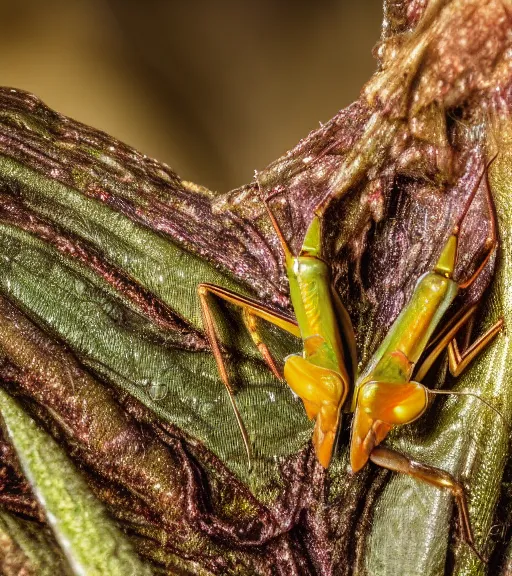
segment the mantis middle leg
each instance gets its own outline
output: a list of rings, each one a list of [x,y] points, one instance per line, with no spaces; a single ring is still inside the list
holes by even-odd
[[[226,388],[242,437],[248,460],[251,466],[251,449],[248,434],[235,401],[233,388],[229,380],[212,312],[208,301],[209,297],[214,296],[242,308],[244,322],[252,339],[272,373],[278,378],[282,377],[266,345],[262,340],[257,329],[256,318],[261,318],[298,337],[300,336],[300,331],[294,318],[277,312],[253,299],[242,296],[219,286],[204,283],[198,286],[198,291],[205,330],[210,343],[221,379]]]
[[[475,547],[468,506],[464,488],[462,484],[458,481],[449,473],[441,469],[430,466],[417,462],[406,456],[389,448],[380,446],[373,449],[370,456],[371,461],[377,465],[395,472],[406,474],[416,479],[441,489],[446,489],[450,491],[454,497],[459,514],[459,519],[463,540],[467,543],[482,562],[486,562]]]
[[[415,380],[421,382],[432,365],[446,347],[448,349],[449,367],[450,371],[453,376],[458,376],[469,364],[492,340],[499,332],[503,325],[502,317],[484,333],[479,337],[461,353],[456,340],[456,335],[460,330],[474,315],[478,306],[472,306],[455,316],[451,323],[447,325],[438,338],[434,343],[435,345],[432,350],[424,360],[415,373]]]

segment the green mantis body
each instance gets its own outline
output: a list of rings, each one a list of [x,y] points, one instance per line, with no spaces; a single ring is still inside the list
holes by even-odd
[[[495,237],[488,239],[489,250],[486,257],[473,276],[460,285],[453,278],[457,256],[459,225],[453,230],[433,270],[420,278],[409,301],[393,324],[384,340],[359,378],[355,388],[353,407],[355,411],[351,432],[350,455],[351,468],[355,472],[361,469],[369,459],[379,466],[410,475],[434,486],[450,490],[454,496],[458,507],[463,538],[479,556],[473,545],[473,537],[465,495],[463,487],[454,477],[445,471],[415,462],[399,453],[379,445],[394,426],[411,423],[423,414],[428,405],[430,396],[440,392],[427,389],[420,381],[442,351],[448,346],[449,368],[456,377],[496,335],[504,323],[500,320],[460,355],[454,335],[466,324],[476,310],[476,306],[464,309],[449,322],[431,345],[432,349],[419,367],[418,362],[429,345],[432,335],[461,288],[466,288],[478,277],[496,245]]]
[[[303,353],[289,356],[284,364],[284,378],[293,391],[302,399],[308,416],[316,420],[313,441],[319,461],[325,468],[329,465],[338,428],[341,410],[353,382],[356,355],[352,327],[347,313],[330,285],[329,268],[321,256],[321,223],[318,217],[314,218],[307,232],[299,255],[293,257],[272,215],[271,218],[282,244],[290,287],[290,292],[295,318],[281,315],[257,302],[210,284],[201,284],[198,289],[205,325],[222,379],[227,388],[244,441],[249,460],[251,456],[250,444],[233,396],[233,392],[224,366],[212,316],[207,303],[208,294],[213,294],[243,308],[245,323],[255,343],[272,371],[278,378],[283,379],[267,348],[258,335],[255,318],[262,318],[301,338],[304,346]]]
[[[355,368],[356,356],[353,333],[349,317],[331,286],[329,267],[321,256],[321,224],[319,218],[315,216],[308,230],[299,257],[292,256],[283,239],[291,299],[303,342],[303,353],[289,356],[284,364],[284,378],[293,391],[302,399],[308,416],[316,421],[313,437],[313,442],[319,462],[325,467],[329,465],[339,424],[341,409],[350,390],[353,377],[351,370]]]
[[[486,257],[475,273],[465,283],[457,283],[453,278],[457,257],[459,228],[480,185],[481,179],[471,193],[465,209],[442,250],[434,269],[420,278],[409,301],[393,324],[384,340],[356,382],[355,377],[356,357],[353,331],[348,315],[331,287],[328,266],[322,257],[321,219],[315,215],[308,229],[299,256],[292,255],[270,210],[269,214],[283,249],[295,317],[279,314],[260,303],[213,285],[201,284],[198,289],[206,328],[222,379],[228,390],[250,461],[250,444],[228,379],[207,298],[212,294],[242,307],[245,323],[253,339],[273,373],[282,378],[267,348],[257,332],[256,318],[262,318],[301,338],[304,352],[285,358],[284,378],[292,390],[302,399],[307,415],[316,420],[313,436],[313,443],[319,463],[326,468],[331,459],[342,410],[350,393],[349,410],[354,411],[350,448],[351,469],[356,473],[370,460],[380,466],[409,475],[440,488],[446,488],[454,494],[459,509],[463,538],[473,549],[473,538],[464,491],[461,484],[446,471],[420,464],[395,451],[379,445],[394,426],[413,422],[427,409],[430,395],[440,392],[427,389],[420,381],[441,352],[447,347],[452,374],[458,375],[501,329],[501,320],[461,354],[455,340],[456,334],[468,321],[476,310],[476,306],[461,311],[441,330],[434,341],[430,342],[433,334],[461,288],[470,286],[481,272],[497,244],[493,224]],[[419,368],[418,363],[430,345],[430,352]],[[492,203],[487,193],[489,209],[492,219]]]

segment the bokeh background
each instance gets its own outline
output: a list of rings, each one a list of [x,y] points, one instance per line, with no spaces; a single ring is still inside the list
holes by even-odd
[[[299,2],[292,0],[44,0],[2,1],[0,29],[0,83],[31,91],[55,110],[110,133],[148,155],[167,163],[184,178],[223,192],[252,180],[254,169],[261,169],[357,97],[361,87],[376,67],[371,51],[380,35],[382,5],[379,0],[326,0]]]

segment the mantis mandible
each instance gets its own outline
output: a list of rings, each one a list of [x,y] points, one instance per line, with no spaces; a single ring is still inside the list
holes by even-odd
[[[486,197],[492,224],[486,247],[486,256],[470,278],[459,283],[452,279],[457,261],[458,241],[461,226],[486,172],[489,163],[471,193],[432,271],[420,277],[409,301],[391,327],[386,337],[356,382],[355,374],[357,359],[353,329],[348,314],[331,286],[328,265],[322,255],[322,209],[315,215],[307,231],[298,256],[292,254],[274,216],[266,203],[267,210],[284,253],[294,317],[275,311],[259,302],[212,284],[199,284],[198,290],[205,327],[221,378],[227,390],[242,435],[250,466],[252,448],[229,381],[208,298],[215,296],[242,308],[244,322],[253,340],[273,374],[286,382],[303,402],[308,417],[316,420],[312,440],[318,461],[326,469],[331,461],[341,417],[348,395],[352,392],[352,402],[348,409],[354,412],[350,445],[350,463],[354,473],[364,467],[369,460],[379,466],[411,476],[436,487],[448,489],[454,496],[459,512],[462,537],[481,559],[475,547],[464,489],[461,483],[446,471],[416,462],[402,454],[380,444],[394,426],[412,422],[423,414],[432,395],[443,393],[476,396],[468,392],[452,392],[427,389],[421,381],[438,356],[447,348],[451,373],[456,377],[485,348],[501,329],[504,320],[499,321],[461,353],[455,339],[457,333],[474,315],[477,305],[463,309],[452,318],[432,341],[432,336],[460,289],[468,288],[480,275],[497,245],[492,203],[488,187]],[[257,318],[263,319],[302,339],[304,352],[286,357],[282,376],[257,329]],[[429,353],[420,366],[416,365],[430,347]],[[477,397],[495,411],[483,398]]]

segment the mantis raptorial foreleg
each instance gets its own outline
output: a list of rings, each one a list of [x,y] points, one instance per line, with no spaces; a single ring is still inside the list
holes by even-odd
[[[293,318],[277,312],[255,300],[242,296],[224,288],[211,284],[199,284],[198,292],[205,330],[212,349],[219,373],[229,395],[230,401],[241,433],[250,466],[251,460],[251,449],[248,434],[237,406],[234,396],[234,390],[229,380],[221,349],[213,315],[208,300],[212,295],[237,306],[242,308],[244,321],[253,341],[270,369],[277,378],[281,379],[282,377],[266,345],[262,340],[257,330],[256,318],[261,318],[296,336],[301,336],[297,324]]]

